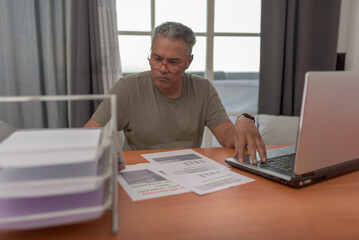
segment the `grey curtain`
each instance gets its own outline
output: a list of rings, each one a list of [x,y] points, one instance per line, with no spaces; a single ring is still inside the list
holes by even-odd
[[[68,5],[65,1],[8,0],[0,0],[0,96],[19,95],[59,95],[66,94],[67,68],[67,54],[69,50],[67,46],[67,30],[68,26],[66,22]],[[17,128],[44,127],[52,127],[67,126],[67,115],[62,113],[67,111],[66,103],[54,103],[44,104],[40,103],[22,104],[3,104],[0,104],[0,119]]]
[[[106,93],[120,75],[120,69],[115,8],[115,0],[14,0],[0,0],[0,96],[39,95],[97,94]],[[17,128],[70,127],[82,127],[91,116],[97,104],[90,101],[69,103],[64,102],[20,104],[0,104],[0,119]]]
[[[71,54],[72,68],[71,94],[89,94],[87,93],[99,94],[106,93],[121,76],[119,50],[117,36],[117,26],[115,0],[77,0],[72,2],[72,13],[71,44],[73,49]],[[76,127],[81,127],[87,122],[99,104],[99,101],[83,101],[81,102],[73,102],[71,106],[71,126]]]
[[[263,114],[286,115],[299,115],[301,104],[305,73],[308,71],[335,71],[338,32],[341,0],[262,0],[261,39],[260,72],[260,80],[258,112]]]
[[[72,1],[71,12],[72,17],[71,22],[71,44],[72,48],[71,55],[71,77],[72,81],[69,83],[70,87],[69,93],[73,94],[103,93],[102,87],[95,80],[97,73],[96,68],[92,68],[91,58],[95,58],[95,49],[91,45],[90,24],[90,2],[86,0],[78,0]],[[72,127],[82,127],[90,117],[95,107],[94,102],[90,101],[77,101],[71,103],[71,115],[70,119]]]

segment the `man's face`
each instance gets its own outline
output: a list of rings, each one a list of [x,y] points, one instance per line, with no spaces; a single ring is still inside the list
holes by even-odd
[[[178,87],[182,86],[182,77],[185,71],[189,66],[193,58],[193,56],[188,57],[186,53],[186,43],[182,40],[174,40],[166,38],[162,36],[157,36],[154,40],[151,52],[150,58],[156,60],[157,64],[161,61],[160,67],[156,68],[151,65],[151,69],[152,77],[159,90],[164,93],[170,91],[175,91]],[[173,65],[169,67],[165,64],[170,64]],[[153,62],[150,60],[150,64],[153,64]]]

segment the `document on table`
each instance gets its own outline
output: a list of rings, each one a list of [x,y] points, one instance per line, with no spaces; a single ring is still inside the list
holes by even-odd
[[[125,170],[119,172],[118,176],[118,180],[121,185],[133,201],[148,199],[152,198],[165,196],[187,192],[191,191],[177,183],[170,180],[167,176],[156,169],[153,169],[151,163],[142,163],[144,164],[128,165]]]
[[[253,179],[246,177],[232,171],[227,167],[194,151],[194,150],[189,149],[187,150],[179,150],[156,153],[148,154],[142,154],[142,156],[152,163],[156,169],[166,174],[172,180],[200,195],[205,194],[254,181]]]

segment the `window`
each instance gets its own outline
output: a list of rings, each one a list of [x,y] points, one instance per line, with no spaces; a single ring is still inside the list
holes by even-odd
[[[166,21],[175,21],[180,22],[192,28],[197,37],[197,42],[193,49],[194,59],[188,71],[206,77],[213,82],[228,112],[256,112],[258,100],[260,41],[260,26],[261,0],[180,0],[117,0],[117,14],[118,36],[123,74],[145,71],[150,69],[147,60],[147,55],[150,49],[152,30],[158,25]]]

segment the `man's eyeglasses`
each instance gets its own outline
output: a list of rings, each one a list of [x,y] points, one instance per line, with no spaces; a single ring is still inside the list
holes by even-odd
[[[163,60],[159,60],[152,58],[150,53],[148,57],[149,63],[152,69],[158,70],[164,65],[170,73],[171,72],[176,72],[185,65],[181,65],[173,63],[164,63]]]

